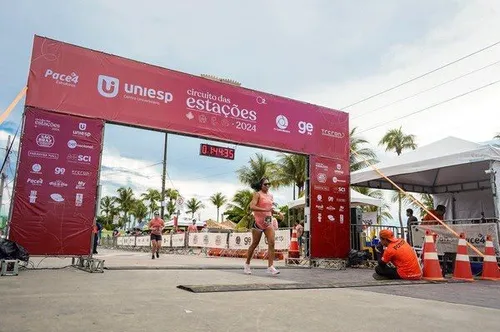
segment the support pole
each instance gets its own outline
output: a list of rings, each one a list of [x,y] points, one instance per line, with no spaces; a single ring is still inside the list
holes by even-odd
[[[164,219],[165,207],[165,200],[166,180],[166,173],[167,153],[168,133],[165,133],[164,140],[164,147],[163,162],[162,179],[161,200],[161,211],[160,216],[161,214],[161,219]]]
[[[9,163],[9,151],[11,136],[9,135],[7,140],[6,151],[6,161],[4,165],[5,165],[1,171],[0,180],[0,210],[1,210],[3,202],[3,194],[5,185],[5,181],[7,177],[5,170],[8,167]]]

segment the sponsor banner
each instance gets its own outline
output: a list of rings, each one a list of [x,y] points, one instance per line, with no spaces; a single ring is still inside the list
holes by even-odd
[[[362,215],[362,224],[366,226],[376,225],[377,223],[377,212],[363,212]]]
[[[207,233],[189,233],[188,244],[189,247],[204,247],[203,240],[203,235]]]
[[[98,174],[104,122],[100,120],[77,117],[26,107],[24,115],[24,124],[20,147],[20,161],[18,165],[11,221],[10,238],[24,247],[32,255],[88,255],[91,250],[91,237],[95,217]],[[95,147],[90,149],[77,146],[73,148],[68,147],[68,142],[75,139],[82,145]]]
[[[310,201],[311,257],[314,258],[346,258],[350,249],[350,216],[349,161],[342,159],[332,159],[315,156],[310,156]]]
[[[252,234],[251,232],[247,232],[245,233],[233,233],[229,234],[229,249],[237,250],[242,249],[248,249],[250,246],[252,242]]]
[[[340,158],[347,161],[349,157],[349,138],[347,113],[278,96],[150,65],[46,38],[35,36],[28,82],[26,104],[50,110],[112,121],[116,123],[127,124],[181,133],[234,142],[245,142],[251,145],[295,152]],[[76,130],[72,137],[64,142],[70,149],[90,152],[96,149],[95,145],[84,142],[86,130]],[[47,130],[46,134],[52,135],[60,128],[49,122],[39,122]],[[39,139],[46,146],[53,144],[49,135]],[[75,158],[74,162],[82,162]]]
[[[290,239],[291,237],[290,230],[277,230],[275,233],[275,250],[288,250],[290,245]],[[259,251],[260,250],[267,250],[268,246],[268,242],[267,239],[263,233],[261,240],[258,246]]]
[[[181,233],[183,234],[172,234],[171,237],[172,247],[185,247],[185,233]]]
[[[150,236],[138,236],[136,239],[136,246],[141,247],[150,247],[151,243],[151,241]]]
[[[171,234],[162,234],[162,247],[166,247],[167,248],[172,247],[171,242]]]
[[[493,243],[497,256],[500,255],[498,224],[494,223],[485,223],[483,224],[465,224],[449,225],[449,227],[459,234],[465,232],[466,240],[483,253],[485,250],[486,235],[492,235]],[[413,246],[421,248],[425,237],[425,230],[428,229],[438,234],[436,246],[437,248],[438,254],[442,255],[446,252],[453,253],[457,253],[458,238],[453,235],[442,225],[435,225],[423,227],[415,225],[411,227]],[[468,246],[468,254],[471,256],[478,256],[478,254],[470,248]]]
[[[126,246],[136,246],[136,237],[134,236],[126,236],[128,237],[124,237],[124,241],[123,245]]]

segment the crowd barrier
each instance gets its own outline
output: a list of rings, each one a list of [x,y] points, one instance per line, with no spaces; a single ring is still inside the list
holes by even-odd
[[[252,242],[252,232],[238,233],[219,233],[201,232],[199,233],[166,234],[162,235],[162,248],[174,250],[186,250],[191,252],[195,249],[201,249],[208,255],[212,256],[235,257],[244,257]],[[145,249],[151,247],[150,235],[143,235],[141,236],[121,236],[116,238],[116,248],[130,248]],[[291,233],[290,229],[280,229],[275,232],[275,249],[277,252],[277,259],[283,258],[283,252],[287,252],[290,245]],[[264,234],[263,234],[259,244],[255,251],[256,258],[267,258],[268,241]]]

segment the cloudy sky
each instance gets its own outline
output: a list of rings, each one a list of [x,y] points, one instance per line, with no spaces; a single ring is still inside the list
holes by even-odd
[[[500,45],[488,49],[435,73],[361,103],[356,102],[500,41],[500,1],[440,0],[278,1],[175,1],[88,0],[78,1],[4,1],[0,6],[0,44],[2,48],[0,60],[0,109],[4,110],[26,83],[33,35],[37,34],[90,48],[197,75],[204,73],[235,79],[246,87],[347,111],[351,114],[351,127],[356,127],[383,159],[386,155],[376,143],[388,129],[402,126],[406,133],[416,134],[419,146],[450,136],[479,142],[490,140],[500,129],[498,107],[500,100],[500,83],[426,110],[421,110],[496,81],[500,76]],[[205,201],[206,207],[201,213],[202,218],[215,218],[215,209],[206,199],[217,190],[230,197],[240,186],[234,174],[257,150],[236,145],[236,160],[226,161],[198,157],[198,150],[201,140],[169,135],[168,164],[169,186],[177,189],[187,198],[195,197]],[[106,129],[102,182],[104,195],[113,194],[119,186],[132,186],[137,193],[149,187],[161,189],[162,133],[108,125]],[[5,147],[7,136],[16,133],[22,114],[22,101],[0,128],[0,145]],[[291,187],[274,192],[279,204],[284,204],[291,199]],[[275,158],[276,152],[263,151],[270,158]],[[465,77],[445,83],[468,73]]]

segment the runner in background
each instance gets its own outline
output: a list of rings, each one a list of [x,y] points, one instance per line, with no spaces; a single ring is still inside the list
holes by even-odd
[[[162,231],[165,226],[165,224],[163,220],[159,217],[159,213],[155,211],[154,218],[149,222],[148,226],[151,231],[152,256],[152,259],[155,259],[155,255],[156,253],[156,258],[159,258],[159,251],[161,247],[162,241]]]
[[[297,233],[297,238],[299,249],[299,253],[303,252],[302,251],[302,237],[304,229],[300,221],[295,221],[295,229]]]
[[[197,233],[198,231],[196,224],[196,219],[193,219],[192,221],[192,225],[189,225],[188,228],[188,233]]]
[[[274,212],[273,207],[273,196],[269,192],[270,182],[267,178],[263,178],[257,183],[251,186],[255,191],[251,202],[250,203],[250,208],[253,213],[255,220],[252,230],[252,243],[249,248],[247,254],[247,258],[244,267],[244,274],[251,274],[250,263],[252,257],[255,249],[260,242],[263,233],[265,234],[268,244],[268,267],[267,272],[276,275],[280,273],[274,266],[275,240],[275,231],[272,225],[272,217]],[[283,214],[279,212],[280,217],[283,218]]]

